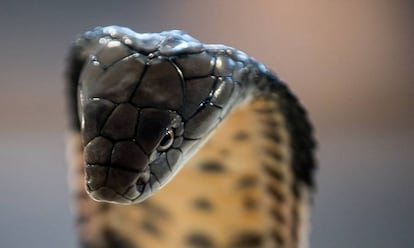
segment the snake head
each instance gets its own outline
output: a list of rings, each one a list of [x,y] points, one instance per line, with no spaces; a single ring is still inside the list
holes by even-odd
[[[226,55],[214,56],[204,50],[203,45],[188,35],[178,31],[168,31],[161,33],[138,34],[128,29],[113,26],[97,29],[85,35],[93,38],[92,50],[84,65],[79,80],[78,106],[83,140],[87,191],[94,200],[128,204],[137,203],[147,198],[167,183],[179,170],[192,153],[205,142],[207,137],[229,111],[238,97],[240,86],[230,78],[236,63]],[[220,51],[223,47],[213,48]]]
[[[167,183],[178,168],[182,153],[179,149],[183,140],[184,125],[179,114],[173,111],[150,108],[139,108],[129,104],[114,104],[104,99],[93,99],[86,104],[84,109],[82,129],[85,146],[84,151],[86,171],[86,178],[87,190],[92,198],[99,201],[107,201],[127,204],[141,201]],[[96,130],[100,127],[99,133]]]
[[[183,100],[182,83],[179,73],[171,63],[165,60],[157,59],[148,62],[147,57],[139,53],[132,52],[118,41],[106,40],[103,48],[95,55],[90,57],[82,72],[79,85],[79,112],[84,149],[84,155],[86,171],[86,184],[89,195],[96,200],[128,204],[142,201],[169,181],[179,168],[182,155],[180,148],[183,142],[184,124],[180,114],[176,111],[182,104]]]

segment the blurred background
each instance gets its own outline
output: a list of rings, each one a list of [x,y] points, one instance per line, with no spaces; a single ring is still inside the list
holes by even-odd
[[[318,185],[312,217],[311,246],[320,248],[380,247],[413,247],[414,239],[414,99],[414,3],[408,0],[294,1],[269,0],[253,1],[247,0],[219,1],[49,1],[27,2],[2,0],[0,6],[0,248],[43,247],[74,248],[76,243],[69,207],[65,154],[65,112],[63,82],[64,61],[70,44],[78,34],[99,25],[125,25],[139,32],[156,32],[168,29],[183,29],[202,41],[209,43],[223,43],[240,49],[263,62],[278,73],[290,86],[310,112],[319,142],[318,157],[319,162]]]

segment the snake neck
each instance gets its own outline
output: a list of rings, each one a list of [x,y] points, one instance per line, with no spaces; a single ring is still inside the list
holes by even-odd
[[[202,118],[209,111],[198,106],[208,106],[212,112],[218,113],[213,120],[206,121],[218,125],[208,142],[186,164],[170,183],[142,204],[123,206],[91,201],[85,193],[85,178],[82,143],[79,133],[79,124],[77,100],[79,75],[89,54],[95,54],[99,37],[86,35],[72,49],[68,73],[72,128],[77,131],[73,136],[71,169],[74,180],[72,181],[79,234],[83,247],[94,248],[116,247],[120,248],[149,247],[154,248],[177,247],[196,248],[254,247],[269,248],[284,247],[288,248],[306,247],[308,197],[311,193],[314,164],[312,154],[314,145],[311,128],[305,112],[297,100],[277,77],[260,63],[237,50],[223,46],[197,44],[193,47],[185,43],[188,48],[197,50],[195,55],[174,54],[166,61],[178,70],[182,82],[187,86],[194,82],[193,88],[184,86],[184,101],[188,102],[194,94],[200,94],[201,101],[176,110],[187,120],[188,136],[194,135],[204,140],[213,127],[191,123],[193,119]],[[207,92],[199,93],[198,83],[208,83]],[[195,60],[201,63],[195,70],[191,66]],[[122,49],[130,52],[131,47],[122,45]],[[161,53],[167,47],[159,47],[157,51]]]
[[[76,136],[72,145],[75,155],[72,164],[76,180],[75,189],[77,201],[75,208],[78,215],[78,229],[85,247],[220,247],[261,247],[265,248],[288,247],[306,247],[308,199],[310,191],[308,186],[297,178],[292,166],[293,157],[292,138],[287,127],[287,122],[281,109],[271,96],[263,95],[233,111],[211,137],[210,141],[192,158],[178,175],[167,186],[142,204],[127,206],[112,205],[91,201],[84,192],[84,179],[82,151],[80,138]]]

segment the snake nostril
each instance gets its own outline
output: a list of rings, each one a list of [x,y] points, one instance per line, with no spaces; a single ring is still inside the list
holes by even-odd
[[[138,192],[142,193],[145,189],[146,184],[148,184],[150,179],[150,170],[148,166],[145,171],[141,173],[139,178],[137,179],[135,184],[135,188]]]
[[[136,185],[136,190],[139,192],[143,192],[143,191],[145,187],[145,183],[141,181],[138,181]]]
[[[129,204],[140,196],[144,192],[146,184],[148,183],[147,177],[147,171],[143,172],[139,172],[127,170],[124,169],[97,165],[92,165],[86,164],[86,179],[87,177],[86,187],[89,194],[94,200],[101,201],[114,202],[124,204]]]

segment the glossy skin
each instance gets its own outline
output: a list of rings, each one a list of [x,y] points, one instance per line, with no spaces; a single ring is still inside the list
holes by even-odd
[[[76,43],[82,50],[78,51],[78,56],[84,57],[80,68],[81,72],[79,83],[78,107],[84,147],[87,181],[87,191],[95,200],[127,204],[140,202],[156,192],[170,180],[197,149],[206,141],[208,136],[230,111],[236,106],[250,98],[269,94],[276,89],[292,97],[283,84],[262,64],[249,57],[241,51],[221,45],[205,45],[181,31],[168,31],[160,33],[136,33],[126,28],[115,26],[108,26],[85,33]],[[308,168],[303,175],[305,181],[311,181]]]
[[[262,64],[235,49],[220,45],[206,45],[179,31],[145,34],[136,33],[126,28],[113,26],[95,29],[82,35],[75,43],[70,53],[67,76],[74,142],[71,167],[76,173],[74,177],[78,230],[83,247],[191,247],[203,244],[209,247],[243,247],[263,247],[297,247],[305,241],[308,198],[312,184],[314,166],[312,130],[303,108],[282,82]],[[169,182],[186,163],[185,168],[168,186],[143,204],[131,205],[143,201]],[[146,219],[154,212],[159,213],[161,208],[165,214],[161,219]],[[217,131],[208,144],[203,145],[217,126]],[[91,201],[85,194],[85,171],[87,193],[99,202]],[[108,204],[104,202],[122,203],[130,205]]]
[[[80,116],[85,155],[88,193],[96,200],[128,204],[142,201],[166,184],[177,172],[195,149],[200,146],[208,135],[241,98],[240,94],[246,94],[247,86],[243,77],[247,76],[244,63],[248,63],[244,54],[228,47],[203,45],[191,37],[179,31],[171,31],[158,34],[137,34],[127,29],[113,26],[95,30],[88,34],[95,43],[80,78]]]

